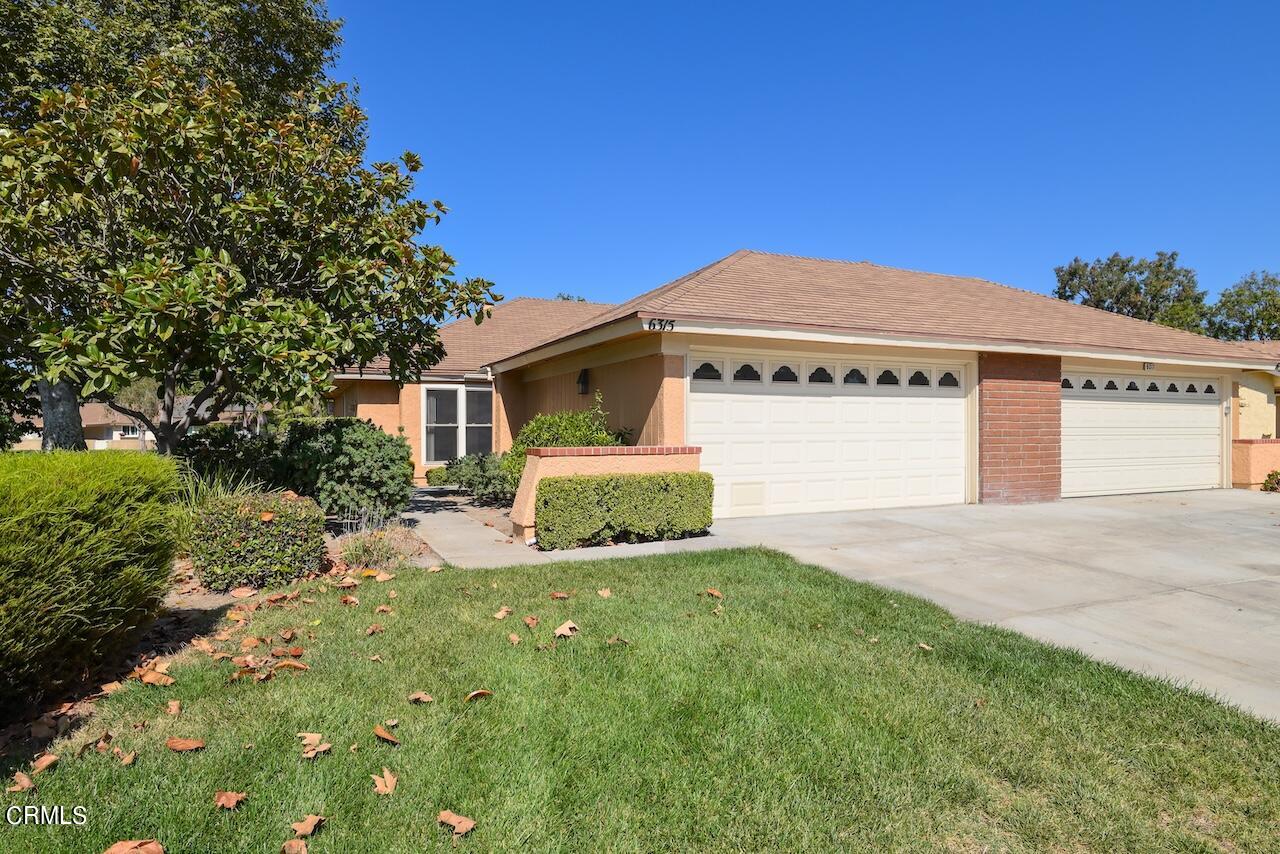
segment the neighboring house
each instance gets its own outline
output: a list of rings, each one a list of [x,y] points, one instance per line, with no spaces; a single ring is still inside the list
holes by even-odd
[[[110,408],[107,404],[99,402],[89,402],[81,405],[80,413],[87,450],[123,449],[127,450],[154,449],[154,434],[128,417]],[[235,405],[220,414],[218,421],[256,432],[260,425],[259,410],[251,405]],[[41,435],[37,432],[26,435],[14,446],[14,450],[39,450],[41,446]],[[190,397],[178,397],[179,408],[189,402]],[[38,429],[42,420],[38,417],[32,420]],[[271,407],[263,406],[263,412]]]
[[[360,370],[336,374],[334,391],[329,395],[334,415],[369,419],[392,435],[403,430],[410,445],[417,479],[425,476],[426,471],[464,454],[492,451],[493,444],[492,376],[484,366],[578,325],[613,306],[578,301],[517,298],[494,305],[491,316],[478,325],[470,318],[461,318],[442,327],[439,334],[446,356],[431,370],[420,374],[419,382],[400,387],[390,379],[386,360],[376,361]]]
[[[588,406],[598,389],[615,427],[632,429],[638,445],[701,446],[701,466],[715,476],[715,515],[738,516],[974,502],[1015,503],[1083,496],[1232,486],[1232,440],[1275,434],[1276,357],[1260,349],[1216,340],[977,279],[743,250],[495,361],[494,442],[500,452],[534,412]]]

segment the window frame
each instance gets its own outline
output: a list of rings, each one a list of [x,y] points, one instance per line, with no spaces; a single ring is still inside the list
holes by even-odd
[[[458,421],[457,425],[440,425],[454,427],[456,431],[455,449],[460,457],[467,454],[466,432],[468,427],[481,427],[488,426],[490,431],[490,453],[493,446],[492,434],[493,424],[493,385],[486,383],[463,383],[420,383],[420,448],[421,464],[425,466],[434,466],[444,464],[449,460],[427,459],[427,429],[436,425],[427,424],[427,403],[429,391],[454,391],[456,395],[456,408]],[[469,423],[467,401],[467,391],[490,391],[490,407],[486,422]]]

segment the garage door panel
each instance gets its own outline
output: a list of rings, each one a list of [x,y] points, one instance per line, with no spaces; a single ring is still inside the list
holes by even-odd
[[[1222,485],[1222,417],[1217,394],[1204,395],[1205,381],[1173,377],[1095,377],[1070,375],[1064,379],[1062,410],[1062,491],[1063,497],[1212,488]],[[1143,392],[1124,392],[1126,387],[1138,387]],[[1144,391],[1155,381],[1157,391]],[[1107,382],[1114,383],[1117,390],[1107,390]]]
[[[847,388],[841,383],[815,387],[802,380],[800,384],[736,383],[731,379],[736,361],[770,361],[725,356],[717,357],[728,369],[722,382],[690,381],[689,442],[703,447],[702,467],[716,476],[715,515],[733,516],[958,503],[965,501],[966,409],[963,389],[863,387]],[[832,365],[832,375],[842,379],[846,372]]]

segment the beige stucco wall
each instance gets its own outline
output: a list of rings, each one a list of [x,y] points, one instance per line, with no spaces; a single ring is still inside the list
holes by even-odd
[[[427,467],[422,464],[421,387],[415,383],[400,388],[394,382],[383,380],[355,380],[341,382],[331,397],[334,402],[333,415],[341,417],[353,417],[369,420],[389,434],[397,435],[402,429],[411,449],[416,479],[425,479]]]
[[[1277,427],[1275,377],[1270,374],[1258,372],[1245,372],[1240,374],[1236,383],[1236,410],[1238,414],[1234,421],[1236,433],[1233,438],[1246,439],[1275,438]]]
[[[641,455],[559,456],[550,457],[528,456],[510,515],[516,534],[529,539],[534,534],[537,484],[546,477],[580,475],[633,474],[699,471],[699,452],[688,451],[680,453],[646,454]]]
[[[522,425],[537,414],[589,408],[599,390],[612,429],[630,429],[632,443],[643,445],[681,445],[684,440],[684,356],[661,353],[658,335],[646,338],[582,350],[535,366],[500,374],[494,387],[495,450],[506,451]],[[579,393],[577,379],[584,367],[588,372],[588,393]]]

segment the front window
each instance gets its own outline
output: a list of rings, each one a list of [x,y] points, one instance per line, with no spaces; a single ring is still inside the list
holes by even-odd
[[[490,453],[492,449],[492,391],[488,389],[466,389],[465,396],[466,454]]]
[[[458,430],[459,424],[458,413],[458,388],[436,390],[432,389],[426,390],[426,414],[425,419],[426,431],[424,452],[427,462],[443,462],[456,458],[458,454]]]
[[[121,434],[123,438],[137,438],[139,435],[139,428],[135,425],[126,425],[121,428]]]

